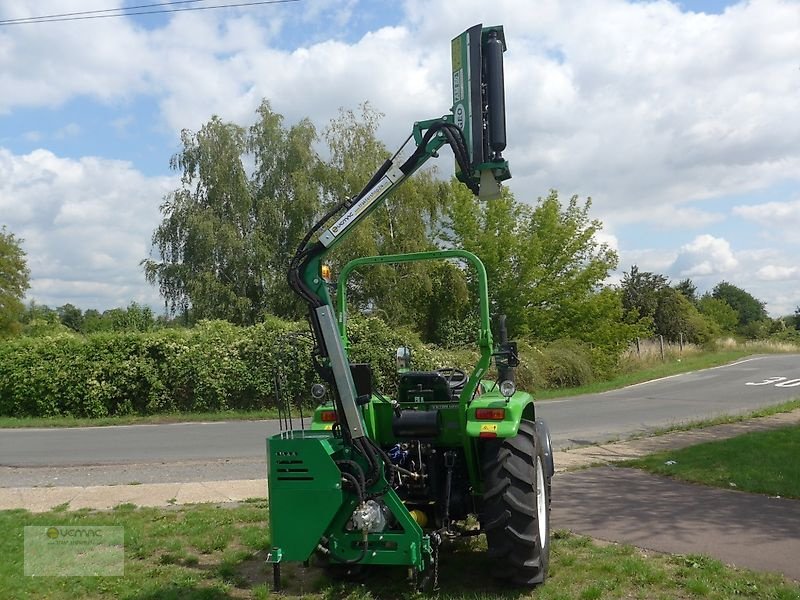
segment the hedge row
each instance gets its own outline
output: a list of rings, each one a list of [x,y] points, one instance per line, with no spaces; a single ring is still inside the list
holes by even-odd
[[[112,415],[261,409],[277,407],[276,378],[284,395],[296,403],[310,404],[309,386],[318,379],[309,360],[312,346],[305,324],[271,319],[259,325],[243,329],[220,321],[204,322],[191,329],[168,329],[143,333],[100,333],[87,336],[64,334],[49,337],[12,339],[0,343],[0,416],[51,416],[100,417]],[[389,395],[395,390],[395,349],[401,345],[411,346],[414,367],[421,370],[453,365],[469,371],[478,356],[475,350],[447,351],[422,344],[413,333],[391,329],[378,318],[351,320],[349,328],[351,361],[372,363],[378,389]],[[544,350],[526,347],[523,356],[528,366],[519,370],[520,387],[556,387],[584,383],[591,378],[591,370],[579,347],[558,344]]]

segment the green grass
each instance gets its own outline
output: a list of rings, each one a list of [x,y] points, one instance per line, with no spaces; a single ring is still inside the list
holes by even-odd
[[[173,423],[184,422],[211,422],[237,420],[249,420],[278,419],[278,412],[274,408],[255,411],[229,411],[194,413],[175,413],[148,415],[132,415],[91,418],[79,418],[67,416],[30,418],[0,417],[0,428],[17,428],[34,427],[38,428],[57,427],[80,427],[122,425]],[[293,419],[299,419],[299,412],[293,408]],[[310,410],[303,414],[309,417]]]
[[[651,432],[632,438],[657,436],[679,431],[687,431],[706,428],[718,425],[737,423],[751,419],[765,417],[781,413],[792,412],[800,407],[800,398],[765,407],[742,413],[729,415],[721,415],[708,419],[684,422],[657,429]]]
[[[731,489],[800,499],[800,425],[770,431],[750,433],[724,440],[699,444],[679,450],[658,453],[624,464],[682,480]]]
[[[402,568],[376,570],[361,584],[332,582],[319,569],[295,564],[284,565],[282,580],[286,589],[279,597],[271,592],[271,571],[264,563],[269,541],[266,532],[267,507],[264,501],[252,501],[233,508],[207,505],[162,509],[138,509],[128,505],[113,511],[54,512],[35,515],[22,510],[0,512],[0,557],[0,587],[2,598],[29,599],[44,597],[56,600],[76,598],[119,598],[126,600],[265,598],[274,597],[327,599],[424,598],[411,593]],[[456,543],[442,550],[439,597],[456,599],[529,598],[544,600],[612,598],[697,598],[722,599],[738,596],[782,600],[800,600],[800,586],[776,575],[729,568],[704,556],[672,556],[645,553],[629,546],[597,545],[588,538],[557,531],[552,544],[549,582],[531,593],[497,585],[488,574],[482,537]],[[26,525],[116,525],[125,527],[126,561],[124,577],[24,577],[22,527]]]
[[[677,361],[666,362],[625,373],[608,380],[595,382],[587,385],[578,387],[547,390],[537,390],[534,395],[537,400],[545,400],[564,397],[603,392],[621,388],[631,385],[669,376],[723,365],[754,354],[749,350],[727,350],[700,354],[690,355]]]

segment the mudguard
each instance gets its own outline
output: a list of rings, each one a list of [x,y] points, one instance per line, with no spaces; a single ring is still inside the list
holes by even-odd
[[[542,441],[544,445],[544,455],[546,463],[545,468],[547,477],[553,477],[555,470],[551,439],[549,429],[544,420],[538,418],[535,422],[535,428],[538,439]]]

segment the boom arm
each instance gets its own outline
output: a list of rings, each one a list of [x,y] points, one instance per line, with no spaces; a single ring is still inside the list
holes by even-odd
[[[411,175],[433,157],[444,144],[449,144],[454,152],[459,179],[477,195],[489,187],[493,195],[499,188],[499,182],[510,177],[507,163],[500,153],[505,147],[505,123],[503,89],[502,53],[505,49],[502,27],[483,28],[478,24],[453,40],[453,92],[455,120],[453,115],[416,123],[407,143],[413,138],[416,147],[408,159],[399,158],[405,145],[381,166],[358,195],[335,206],[315,224],[302,241],[291,263],[288,276],[290,286],[309,306],[309,317],[316,344],[315,365],[318,371],[334,388],[334,398],[340,417],[343,437],[358,449],[364,449],[376,459],[378,453],[367,438],[350,370],[349,360],[338,331],[333,305],[321,273],[322,259]],[[337,220],[321,234],[315,243],[310,241],[327,223],[338,215]],[[488,151],[479,153],[474,149],[483,147]],[[469,135],[469,143],[465,136],[465,129]]]

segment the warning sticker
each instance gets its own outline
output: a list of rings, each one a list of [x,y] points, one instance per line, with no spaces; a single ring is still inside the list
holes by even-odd
[[[496,433],[497,431],[498,425],[496,424],[481,424],[480,428],[480,432],[482,433],[487,432],[492,432]]]
[[[333,236],[337,235],[378,200],[382,193],[390,187],[392,183],[391,179],[387,175],[360,200],[331,227],[330,231]]]
[[[452,52],[452,67],[454,72],[460,70],[462,66],[462,47],[461,36],[452,40],[452,44],[451,48]]]

